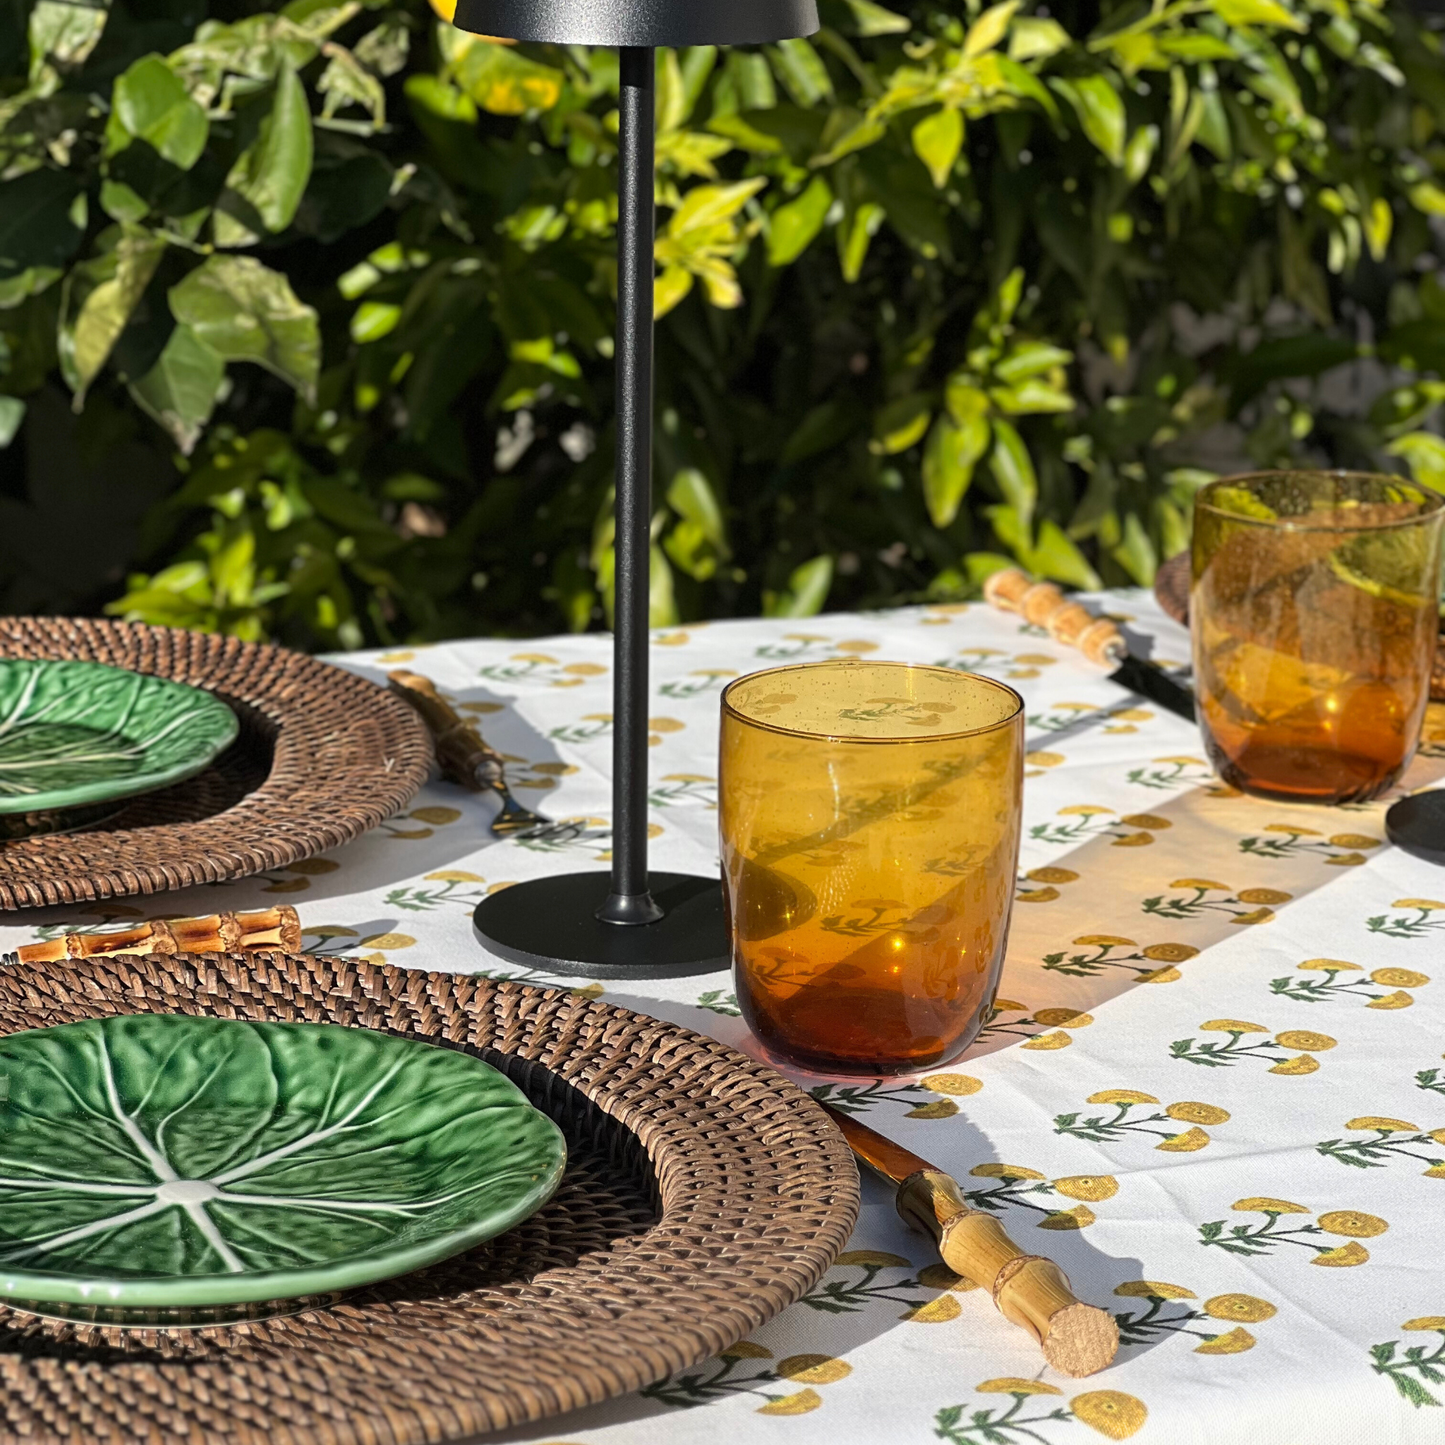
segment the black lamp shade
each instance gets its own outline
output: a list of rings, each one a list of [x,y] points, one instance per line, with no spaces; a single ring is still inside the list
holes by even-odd
[[[531,42],[628,47],[674,47],[707,44],[725,45],[766,43],[808,35],[820,28],[815,0],[458,0],[453,24],[466,32]]]

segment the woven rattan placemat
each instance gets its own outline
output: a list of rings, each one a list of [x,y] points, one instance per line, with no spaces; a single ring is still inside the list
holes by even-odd
[[[425,780],[432,750],[423,725],[405,704],[363,678],[289,650],[214,635],[87,619],[13,617],[0,619],[0,658],[85,658],[206,687],[232,705],[241,722],[240,737],[214,764],[195,778],[133,800],[101,828],[0,844],[0,910],[121,897],[232,879],[282,867],[352,840],[407,804]]]
[[[270,954],[113,957],[0,968],[0,1034],[116,1013],[171,1012],[365,1026],[470,1050],[503,1069],[568,1135],[570,1163],[559,1194],[526,1223],[466,1255],[305,1314],[207,1330],[116,1330],[46,1320],[0,1307],[0,1440],[10,1443],[226,1441],[230,1445],[395,1445],[456,1440],[619,1396],[707,1358],[770,1319],[818,1281],[850,1235],[859,1203],[857,1173],[844,1142],[811,1099],[765,1066],[692,1031],[569,993],[327,957]]]

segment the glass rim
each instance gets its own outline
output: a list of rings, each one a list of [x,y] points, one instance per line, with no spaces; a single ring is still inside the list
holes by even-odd
[[[727,683],[720,696],[721,710],[745,725],[785,736],[834,743],[889,746],[931,744],[984,736],[1010,725],[1023,716],[1026,705],[1021,695],[1007,684],[983,674],[928,664],[882,659],[875,661],[854,657],[821,659],[780,665],[744,674]],[[954,680],[967,679],[1007,695],[1015,704],[1007,715],[994,722],[953,732],[891,737],[853,736],[784,726],[747,715],[729,700],[729,694],[741,684],[772,675],[827,668],[848,668],[856,666],[872,666],[942,674]]]
[[[1399,475],[1341,468],[1279,468],[1216,478],[1195,495],[1194,508],[1237,524],[1281,531],[1314,532],[1380,532],[1429,524],[1439,520],[1445,507],[1445,497],[1424,484]],[[1207,499],[1212,491],[1229,486],[1240,487],[1261,480],[1299,475],[1359,480],[1418,488],[1429,507],[1416,516],[1363,524],[1344,520],[1336,511],[1327,519],[1317,520],[1307,517],[1258,518],[1235,512],[1213,504]]]

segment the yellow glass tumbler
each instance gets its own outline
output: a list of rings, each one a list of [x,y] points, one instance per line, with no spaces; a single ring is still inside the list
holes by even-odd
[[[993,1001],[1006,947],[1020,836],[1024,713],[1018,693],[989,678],[940,668],[847,659],[781,667],[739,678],[723,692],[719,782],[722,869],[739,1006],[758,1040],[781,1059],[818,1072],[892,1074],[934,1066],[957,1057],[973,1041]]]
[[[1291,471],[1226,478],[1201,490],[1195,505],[1190,614],[1199,716],[1207,753],[1222,779],[1244,791],[1285,801],[1339,803],[1375,798],[1399,777],[1416,750],[1428,695],[1438,629],[1442,497],[1399,477],[1341,472]]]

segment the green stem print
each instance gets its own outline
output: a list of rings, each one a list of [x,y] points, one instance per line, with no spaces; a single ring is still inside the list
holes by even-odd
[[[845,1114],[852,1115],[865,1113],[880,1105],[897,1103],[913,1108],[937,1097],[930,1090],[917,1083],[891,1084],[889,1080],[881,1078],[864,1085],[842,1085],[828,1084],[815,1087],[810,1092],[813,1098]]]
[[[1259,1059],[1270,1064],[1269,1072],[1294,1077],[1315,1072],[1321,1067],[1314,1054],[1336,1048],[1337,1040],[1331,1036],[1310,1030],[1285,1030],[1269,1038],[1267,1027],[1249,1021],[1233,1019],[1216,1019],[1204,1022],[1199,1027],[1202,1032],[1227,1034],[1227,1041],[1197,1042],[1194,1037],[1174,1041],[1170,1046],[1171,1055],[1176,1059],[1211,1068],[1232,1067],[1242,1060]],[[1257,1034],[1267,1036],[1251,1043],[1243,1043],[1244,1038]],[[1296,1057],[1288,1058],[1286,1051],[1296,1051]]]
[[[1389,1378],[1402,1398],[1416,1407],[1442,1407],[1442,1400],[1430,1391],[1422,1381],[1437,1386],[1445,1385],[1445,1317],[1428,1317],[1405,1322],[1401,1329],[1433,1331],[1440,1335],[1440,1343],[1427,1355],[1425,1346],[1412,1346],[1397,1354],[1399,1341],[1391,1341],[1370,1346],[1373,1372]]]
[[[1194,1101],[1183,1101],[1171,1104],[1159,1112],[1130,1117],[1135,1109],[1160,1104],[1153,1096],[1130,1090],[1109,1090],[1090,1097],[1088,1103],[1113,1105],[1112,1118],[1101,1114],[1084,1118],[1077,1112],[1055,1116],[1055,1133],[1095,1142],[1114,1142],[1134,1133],[1155,1137],[1162,1141],[1154,1148],[1168,1152],[1194,1152],[1210,1144],[1210,1137],[1199,1125],[1204,1124],[1217,1125],[1228,1121],[1231,1115],[1222,1108]],[[1194,1127],[1180,1129],[1180,1122]]]
[[[915,1275],[892,1281],[883,1281],[878,1277],[886,1270],[899,1269],[912,1270],[911,1263],[902,1257],[879,1251],[855,1251],[842,1255],[830,1275],[836,1270],[859,1271],[856,1277],[850,1273],[841,1279],[827,1278],[799,1300],[800,1304],[817,1311],[833,1314],[859,1313],[876,1302],[886,1302],[905,1306],[909,1310],[921,1309],[929,1300],[908,1293],[929,1288]]]
[[[1410,1006],[1414,999],[1402,989],[1422,987],[1430,981],[1429,976],[1410,970],[1380,967],[1366,976],[1358,965],[1335,960],[1320,959],[1298,965],[1301,972],[1324,974],[1323,978],[1284,976],[1271,981],[1270,988],[1273,995],[1304,1003],[1332,1002],[1343,999],[1363,999],[1368,1007],[1391,1009]]]
[[[1246,1058],[1264,1058],[1273,1063],[1281,1061],[1286,1057],[1280,1046],[1273,1040],[1268,1038],[1248,1044],[1241,1042],[1247,1035],[1245,1031],[1228,1030],[1228,1042],[1210,1041],[1199,1043],[1193,1038],[1174,1041],[1170,1046],[1171,1057],[1210,1068],[1231,1067]]]
[[[578,723],[565,725],[551,730],[547,735],[549,740],[569,745],[579,745],[609,737],[612,729],[612,718],[610,714],[590,714],[584,716]]]
[[[1367,835],[1352,833],[1339,833],[1326,838],[1313,829],[1284,824],[1266,826],[1263,836],[1251,836],[1240,839],[1240,851],[1251,856],[1276,861],[1302,857],[1320,859],[1330,866],[1357,866],[1365,861],[1364,853],[1380,846],[1383,840]]]
[[[487,892],[483,879],[475,875],[462,875],[458,873],[450,877],[440,876],[426,880],[434,883],[432,887],[402,887],[388,891],[383,900],[386,907],[418,912],[428,911],[446,904],[474,907]]]
[[[829,638],[817,635],[803,634],[787,634],[780,642],[763,644],[757,647],[754,653],[756,657],[773,660],[789,660],[805,656],[815,656],[830,649],[832,644]]]
[[[1290,1230],[1277,1228],[1282,1213],[1265,1211],[1265,1223],[1257,1225],[1239,1224],[1226,1229],[1226,1221],[1215,1221],[1199,1225],[1199,1243],[1204,1246],[1216,1246],[1236,1255],[1251,1256],[1268,1254],[1279,1244],[1289,1244],[1301,1246],[1320,1254],[1328,1252],[1332,1246],[1314,1241],[1325,1232],[1313,1221]]]
[[[935,1437],[952,1445],[1011,1445],[1020,1441],[1033,1441],[1048,1445],[1047,1437],[1032,1428],[1036,1425],[1072,1420],[1071,1411],[1060,1405],[1045,1413],[1026,1416],[1022,1414],[1028,1395],[1014,1394],[1012,1405],[1006,1410],[985,1409],[972,1412],[965,1423],[963,1406],[951,1406],[940,1409],[935,1416]]]
[[[765,1367],[750,1375],[736,1373],[752,1360],[730,1354],[710,1361],[695,1371],[664,1379],[641,1389],[638,1393],[645,1398],[678,1408],[693,1408],[734,1394],[755,1394],[773,1402],[782,1397],[765,1392],[760,1386],[778,1383],[780,1378],[774,1368]]]
[[[1157,790],[1173,790],[1210,779],[1214,774],[1201,759],[1180,757],[1155,759],[1152,765],[1131,770],[1126,776],[1128,782],[1134,785]]]
[[[1249,925],[1269,922],[1275,917],[1271,906],[1290,901],[1292,895],[1275,889],[1255,888],[1232,893],[1228,885],[1205,879],[1177,879],[1168,886],[1189,892],[1169,897],[1159,895],[1142,900],[1141,907],[1145,914],[1180,921],[1198,919],[1211,912],[1226,914],[1234,924]],[[1221,892],[1224,897],[1212,897]]]
[[[1420,938],[1445,927],[1445,903],[1435,899],[1396,899],[1390,907],[1409,911],[1401,914],[1375,916],[1366,920],[1366,927],[1371,932],[1394,938],[1406,940]]]
[[[1426,1164],[1425,1176],[1445,1179],[1445,1155],[1440,1146],[1445,1146],[1445,1128],[1428,1131],[1421,1130],[1419,1126],[1404,1120],[1374,1116],[1366,1116],[1348,1121],[1345,1128],[1369,1132],[1374,1137],[1346,1141],[1338,1138],[1320,1142],[1316,1147],[1319,1153],[1342,1164],[1363,1169],[1385,1167],[1395,1158],[1408,1158]]]
[[[1445,1094],[1445,1072],[1437,1068],[1432,1068],[1418,1072],[1415,1076],[1416,1086],[1420,1089]]]
[[[1072,805],[1059,810],[1058,816],[1068,821],[1036,825],[1029,830],[1029,837],[1033,840],[1057,846],[1077,845],[1093,837],[1109,837],[1116,840],[1116,846],[1146,846],[1153,841],[1153,833],[1172,827],[1170,820],[1149,813],[1133,813],[1115,817],[1111,808],[1095,805]]]
[[[1199,950],[1189,945],[1170,943],[1153,944],[1142,947],[1122,936],[1086,935],[1073,940],[1074,946],[1088,951],[1071,954],[1062,950],[1042,956],[1042,969],[1072,977],[1089,978],[1105,976],[1108,969],[1121,969],[1148,981],[1152,976],[1165,974],[1176,964],[1195,956]]]
[[[649,790],[649,805],[656,808],[664,808],[682,806],[698,807],[715,811],[718,804],[718,785],[714,778],[701,775],[685,774],[667,774]]]
[[[675,699],[687,699],[710,692],[719,691],[726,682],[737,675],[734,671],[726,669],[702,669],[691,672],[686,678],[671,680],[662,684],[659,689],[660,695]]]
[[[728,1017],[741,1017],[741,1012],[734,993],[717,990],[710,990],[701,994],[695,1002],[698,1008]]]

